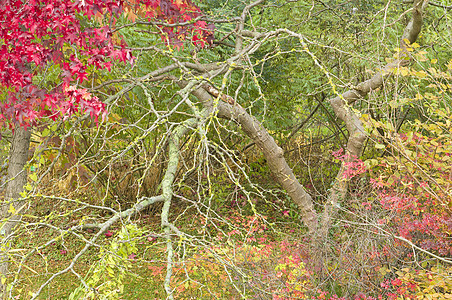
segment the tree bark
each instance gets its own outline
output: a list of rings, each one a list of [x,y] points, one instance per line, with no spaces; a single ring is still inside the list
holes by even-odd
[[[161,220],[162,227],[166,236],[167,268],[164,283],[164,287],[167,294],[167,299],[170,300],[174,299],[171,287],[171,280],[173,271],[174,259],[174,254],[173,243],[171,237],[172,225],[169,220],[169,216],[172,197],[174,192],[173,189],[174,180],[177,172],[180,158],[180,139],[187,133],[189,129],[195,127],[199,121],[195,118],[187,120],[173,131],[169,141],[169,148],[168,153],[169,159],[167,168],[165,174],[161,183],[162,187],[162,195],[164,199],[164,205],[162,209]]]
[[[13,234],[13,230],[17,222],[20,218],[20,212],[23,201],[17,200],[21,198],[21,193],[23,192],[23,188],[27,181],[27,172],[24,168],[28,159],[31,131],[18,126],[15,130],[12,138],[8,166],[7,184],[5,197],[1,204],[0,215],[2,221],[0,230],[2,241],[0,255],[0,274],[1,278],[0,287],[0,299],[7,299],[6,283],[6,279],[8,275],[8,271],[9,257],[8,252]],[[14,212],[12,213],[11,207],[13,207]]]

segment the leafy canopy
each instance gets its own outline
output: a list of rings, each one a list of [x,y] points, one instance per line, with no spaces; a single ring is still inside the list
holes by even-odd
[[[107,0],[45,0],[41,1],[5,0],[0,3],[0,83],[2,94],[0,105],[0,123],[12,125],[18,123],[24,126],[32,125],[40,119],[47,117],[53,120],[81,111],[88,113],[96,119],[105,111],[105,105],[96,97],[92,96],[80,86],[87,78],[97,70],[106,69],[110,70],[113,62],[118,61],[133,64],[134,58],[123,41],[114,34],[116,21],[120,16],[127,15],[131,20],[141,16],[149,23],[160,21],[156,25],[160,27],[162,38],[169,43],[179,47],[186,36],[192,31],[192,41],[201,47],[212,40],[211,27],[204,21],[200,20],[201,10],[189,1],[175,0],[147,0],[130,2]],[[51,82],[46,86],[41,78],[46,78]],[[186,26],[170,26],[182,22]]]

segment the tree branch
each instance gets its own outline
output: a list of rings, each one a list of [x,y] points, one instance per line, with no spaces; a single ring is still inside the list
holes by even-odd
[[[304,223],[312,234],[317,231],[317,215],[314,208],[311,196],[306,191],[296,178],[292,170],[288,165],[283,155],[283,151],[276,143],[273,138],[266,130],[258,120],[248,114],[245,109],[238,104],[232,97],[223,93],[210,85],[204,85],[202,89],[193,90],[193,94],[201,100],[205,107],[212,112],[216,112],[219,117],[226,119],[233,120],[239,124],[241,128],[258,146],[262,150],[270,169],[276,178],[278,182],[287,192],[291,198],[299,207],[302,219]]]
[[[405,29],[400,42],[400,47],[402,48],[397,59],[387,65],[379,72],[369,79],[359,84],[354,88],[330,100],[331,105],[337,117],[344,121],[349,132],[349,137],[345,151],[346,157],[337,176],[324,209],[320,232],[321,239],[326,238],[330,225],[332,216],[337,205],[345,196],[348,190],[349,182],[344,176],[346,169],[346,164],[360,157],[364,142],[367,136],[358,114],[349,105],[360,99],[364,98],[370,92],[384,85],[384,81],[392,72],[396,68],[409,63],[408,57],[407,44],[406,39],[410,44],[416,41],[422,27],[423,18],[422,14],[423,10],[427,4],[429,0],[415,0],[413,4],[412,17]]]

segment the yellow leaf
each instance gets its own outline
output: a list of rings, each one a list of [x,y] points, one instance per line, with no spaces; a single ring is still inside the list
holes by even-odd
[[[411,46],[414,48],[418,48],[421,46],[419,44],[415,42],[415,44],[414,42]]]
[[[13,205],[12,204],[11,202],[8,212],[8,213],[13,214],[15,214],[16,211]]]
[[[437,63],[437,59],[432,59],[431,62],[432,64],[436,64]]]
[[[379,269],[378,272],[383,276],[384,276],[391,271],[386,267],[383,267]]]
[[[418,71],[414,72],[414,75],[417,77],[421,78],[425,78],[427,75],[427,73],[425,71],[421,70],[422,71]]]
[[[33,181],[37,181],[37,174],[35,173],[31,173],[30,175],[29,173],[29,178]]]
[[[46,137],[50,134],[50,130],[46,128],[46,129],[43,130],[41,135],[42,137]]]

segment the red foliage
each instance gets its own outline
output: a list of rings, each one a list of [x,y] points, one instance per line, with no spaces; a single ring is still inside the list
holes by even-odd
[[[110,0],[1,0],[0,5],[0,86],[4,87],[7,94],[7,100],[0,104],[0,124],[8,123],[13,124],[17,122],[26,127],[45,117],[56,118],[69,115],[80,110],[87,112],[96,118],[104,112],[105,106],[95,97],[90,96],[86,91],[72,86],[83,83],[88,77],[88,68],[110,70],[113,61],[119,61],[133,63],[134,58],[123,42],[120,48],[115,48],[112,27],[120,14],[127,13],[123,10],[131,6],[124,6],[124,1]],[[143,0],[135,3],[136,8],[145,6],[147,17],[171,24],[190,21],[201,16],[200,10],[189,1],[151,0]],[[162,37],[180,47],[183,39],[190,30],[194,31],[192,41],[200,47],[211,41],[213,27],[207,25],[204,21],[197,20],[187,26],[162,27]],[[37,76],[46,73],[48,66],[57,65],[61,70],[59,76],[60,83],[48,90],[39,86]],[[86,25],[95,15],[96,19],[109,18],[109,26],[90,27]]]
[[[416,133],[409,138],[405,135],[400,135],[403,148],[408,150],[413,156],[407,159],[403,157],[393,161],[386,159],[378,167],[382,172],[379,178],[372,179],[373,186],[378,195],[379,201],[383,209],[394,212],[391,222],[397,229],[397,234],[414,242],[424,249],[437,252],[441,255],[452,255],[452,246],[450,242],[452,230],[452,212],[450,204],[451,199],[448,190],[452,182],[452,170],[447,158],[452,142],[440,143],[435,139]]]
[[[97,117],[104,111],[105,107],[96,97],[92,97],[83,90],[76,89],[69,84],[73,83],[82,83],[87,77],[87,66],[93,66],[97,69],[107,68],[110,60],[134,61],[131,53],[123,47],[120,51],[114,48],[111,31],[107,26],[98,28],[84,27],[81,21],[83,15],[89,18],[97,12],[107,12],[113,15],[121,11],[120,2],[108,0],[100,1],[38,0],[23,1],[19,0],[5,0],[0,6],[0,39],[3,43],[0,47],[0,84],[6,88],[8,92],[7,101],[0,106],[0,122],[7,120],[16,121],[25,126],[34,123],[37,119],[48,116],[53,119],[73,113],[80,109],[88,112],[93,116]],[[51,64],[60,66],[61,72],[60,77],[63,83],[49,91],[38,87],[33,81],[34,77],[41,73]],[[70,47],[78,50],[73,52],[66,50]]]
[[[213,32],[215,28],[213,24],[207,24],[205,21],[201,20],[202,14],[201,10],[189,0],[142,0],[139,2],[152,9],[146,11],[146,17],[164,21],[165,25],[161,25],[160,28],[163,32],[162,39],[167,42],[177,47],[182,47],[184,42],[187,37],[191,37],[191,42],[197,46],[203,48],[207,44],[211,44],[213,41]],[[185,26],[173,26],[176,24],[182,24]]]
[[[343,148],[339,149],[339,150],[332,152],[332,154],[335,158],[336,159],[342,161],[344,165],[344,169],[343,174],[344,179],[350,179],[355,177],[362,173],[366,172],[366,168],[362,160],[357,158],[357,157],[348,153],[344,154],[344,152]]]

